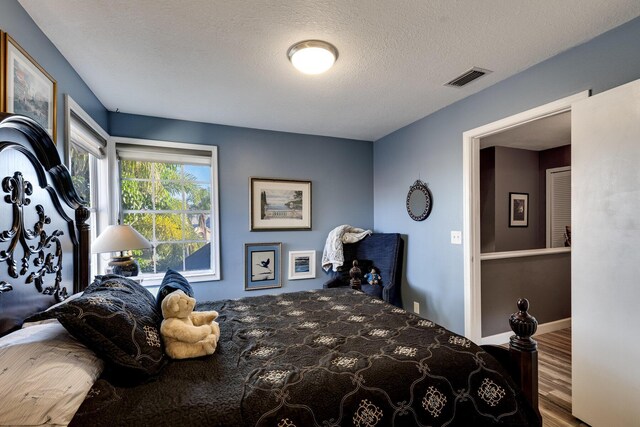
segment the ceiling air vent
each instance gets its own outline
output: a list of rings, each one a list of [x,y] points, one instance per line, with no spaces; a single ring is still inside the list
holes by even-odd
[[[466,72],[445,84],[445,86],[458,87],[462,87],[475,80],[493,71],[485,69],[474,67]]]

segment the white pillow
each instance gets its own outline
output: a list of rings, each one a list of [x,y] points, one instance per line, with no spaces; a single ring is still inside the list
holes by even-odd
[[[65,426],[69,423],[103,369],[103,361],[90,350],[71,336],[59,322],[54,323],[34,324],[0,338],[0,426],[46,425]]]

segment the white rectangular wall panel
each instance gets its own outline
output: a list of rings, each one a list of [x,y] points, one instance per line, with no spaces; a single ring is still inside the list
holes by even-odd
[[[574,104],[572,111],[572,316],[573,346],[572,350],[573,414],[592,426],[640,426],[640,341],[638,337],[638,307],[640,299],[640,81],[635,81]]]

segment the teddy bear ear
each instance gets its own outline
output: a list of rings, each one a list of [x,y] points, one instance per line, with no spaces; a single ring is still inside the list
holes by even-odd
[[[175,292],[173,292],[169,294],[162,300],[162,308],[168,310],[174,310],[174,312],[177,308],[176,298],[180,298],[179,297]]]

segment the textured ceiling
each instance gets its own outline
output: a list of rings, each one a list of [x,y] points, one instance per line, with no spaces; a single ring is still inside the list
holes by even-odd
[[[536,151],[544,150],[560,146],[571,144],[571,111],[566,112],[547,117],[529,122],[483,138],[480,141],[481,148],[485,148],[495,146],[504,146],[513,148],[526,149]]]
[[[23,7],[83,78],[107,109],[130,113],[273,130],[374,140],[569,48],[575,46],[640,15],[640,0],[517,0],[359,0],[355,1],[261,0],[218,1],[214,0],[19,0]],[[289,46],[303,39],[323,39],[337,46],[340,58],[330,72],[317,76],[302,75],[291,66],[285,54]],[[441,85],[475,65],[495,72],[459,90]]]

